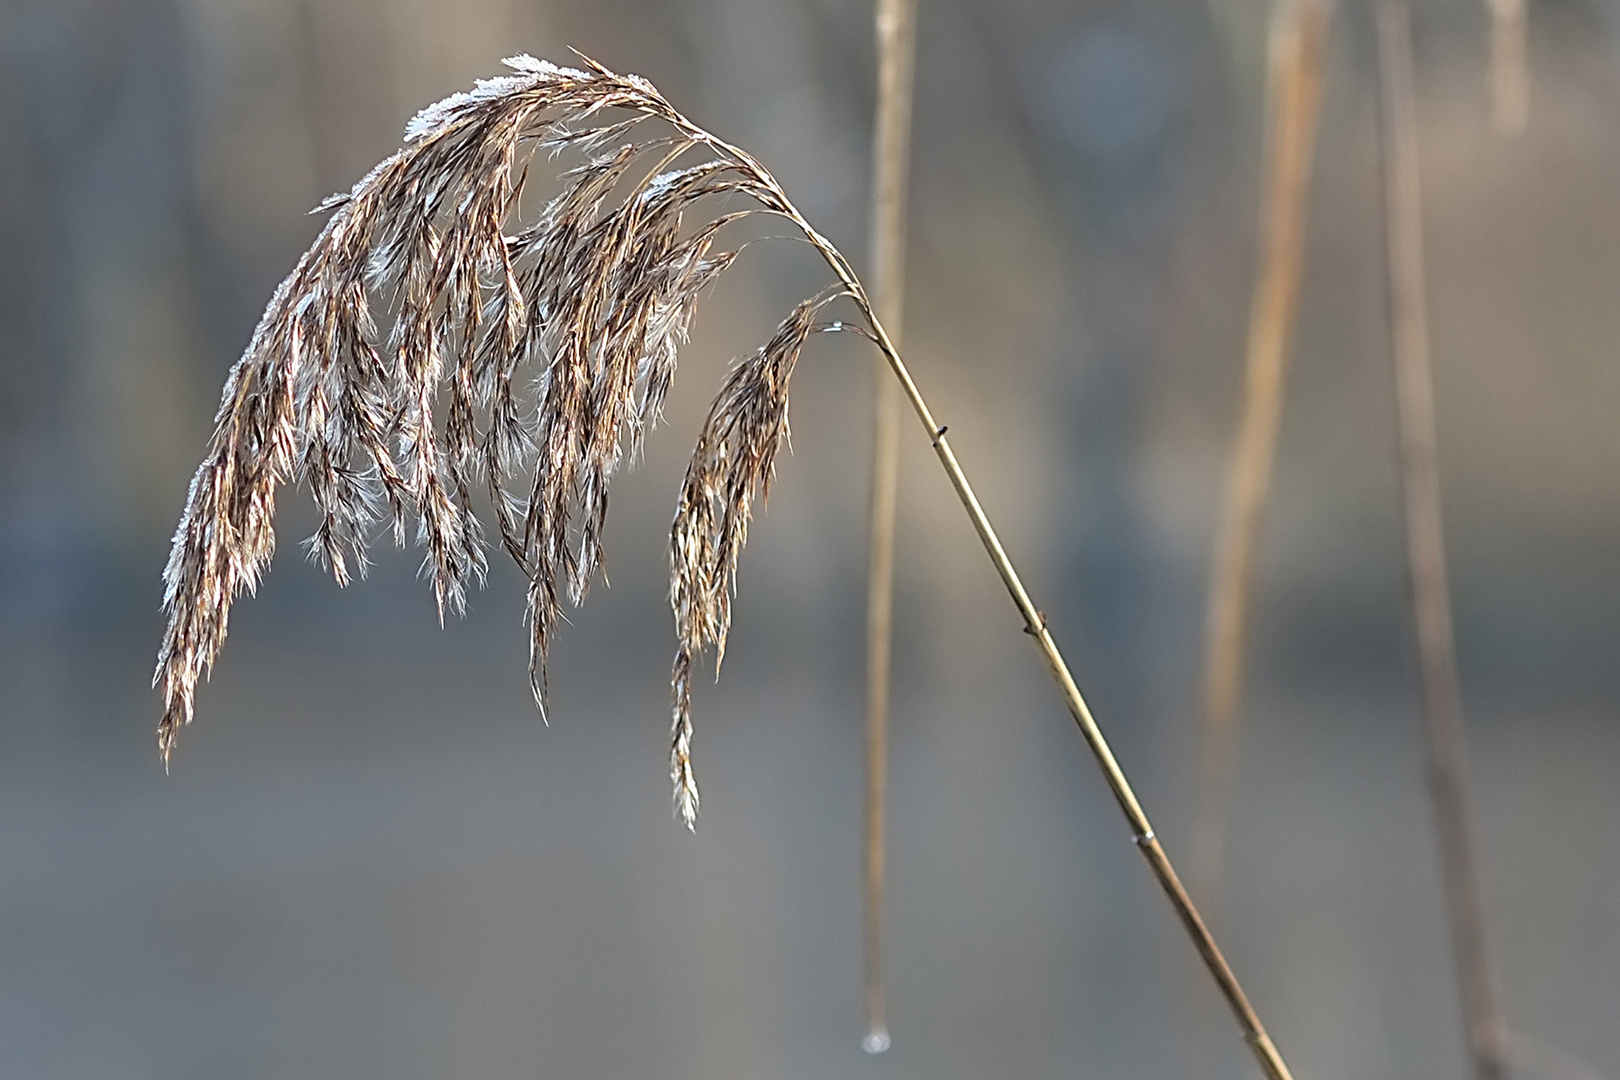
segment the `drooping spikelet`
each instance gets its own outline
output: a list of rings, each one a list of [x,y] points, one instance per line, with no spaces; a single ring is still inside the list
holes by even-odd
[[[694,658],[710,644],[716,646],[717,668],[725,652],[738,560],[746,539],[754,499],[767,497],[776,454],[788,437],[788,385],[795,363],[821,309],[843,293],[833,292],[802,301],[764,345],[734,368],[710,410],[687,471],[671,534],[671,603],[676,619],[678,648],[673,667],[673,738],[670,770],[678,813],[690,828],[698,811],[698,795],[690,761],[690,677]]]
[[[725,224],[761,210],[791,220],[848,281],[847,263],[809,226],[757,160],[686,121],[645,79],[616,74],[590,61],[573,70],[523,56],[506,61],[512,72],[424,109],[408,125],[404,146],[352,187],[321,204],[332,216],[271,301],[228,381],[207,455],[193,480],[165,574],[166,631],[155,672],[166,702],[157,738],[165,764],[193,710],[195,688],[223,645],[232,600],[255,587],[273,555],[275,491],[288,481],[307,484],[322,518],[307,548],[343,584],[365,571],[368,536],[385,517],[401,545],[411,517],[440,613],[463,608],[467,588],[487,575],[485,530],[472,508],[475,490],[488,493],[499,541],[527,576],[532,683],[543,708],[546,654],[566,597],[581,603],[600,564],[611,477],[659,415],[699,295],[736,257],[715,247]],[[844,286],[801,303],[764,346],[735,367],[708,416],[686,479],[672,533],[672,603],[677,623],[672,771],[678,812],[690,827],[699,804],[690,764],[690,673],[706,646],[724,647],[738,560],[755,497],[764,497],[787,427],[787,386],[797,355],[827,303],[847,294],[871,322],[865,294]],[[561,176],[561,190],[530,224],[515,220],[526,170],[537,152],[583,159]],[[539,373],[536,405],[530,414],[515,384],[521,372]],[[685,220],[700,199],[715,212]]]

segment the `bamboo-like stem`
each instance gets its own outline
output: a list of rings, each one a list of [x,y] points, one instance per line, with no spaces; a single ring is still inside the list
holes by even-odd
[[[866,629],[865,776],[863,931],[865,1033],[861,1046],[871,1054],[888,1050],[891,1040],[886,1022],[882,956],[886,860],[887,773],[896,506],[898,489],[899,387],[879,364],[874,367],[874,401]],[[878,62],[871,242],[874,299],[877,313],[897,345],[900,339],[905,275],[904,245],[915,51],[916,0],[878,0],[875,20]]]
[[[1239,721],[1237,711],[1242,689],[1254,573],[1282,411],[1288,355],[1298,305],[1315,134],[1320,110],[1325,48],[1331,13],[1329,0],[1273,0],[1266,76],[1264,166],[1260,212],[1260,258],[1253,290],[1246,357],[1245,390],[1239,431],[1232,447],[1211,582],[1201,693],[1203,732],[1199,792],[1194,818],[1193,884],[1196,894],[1209,906],[1218,894]]]
[[[1409,12],[1405,0],[1379,0],[1376,8],[1381,94],[1381,122],[1390,314],[1398,415],[1402,482],[1413,609],[1421,681],[1429,789],[1438,842],[1447,915],[1468,1046],[1478,1080],[1502,1080],[1508,1074],[1505,1029],[1496,1002],[1470,834],[1466,752],[1445,559],[1437,459],[1437,443],[1424,278],[1419,155]]]
[[[1062,696],[1081,731],[1129,825],[1134,839],[1237,1021],[1250,1048],[1269,1080],[1292,1080],[1289,1071],[1178,876],[1072,676],[1047,627],[1045,618],[1034,605],[947,441],[945,427],[938,425],[880,324],[875,326],[876,336],[919,419],[932,438],[932,446],[1022,618]]]
[[[1529,88],[1527,65],[1527,0],[1487,0],[1492,22],[1491,43],[1491,70],[1492,120],[1497,129],[1506,134],[1517,134],[1523,130],[1527,121]]]

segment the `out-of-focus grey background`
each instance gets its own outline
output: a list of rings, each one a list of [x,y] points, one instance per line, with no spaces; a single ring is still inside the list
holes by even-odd
[[[653,79],[686,112],[769,162],[809,216],[859,263],[865,258],[873,49],[869,5],[856,0],[5,0],[0,28],[0,1076],[21,1078],[1244,1077],[1252,1073],[920,436],[905,440],[893,760],[889,1055],[858,1050],[861,610],[870,356],[851,341],[818,341],[794,383],[794,448],[746,555],[724,680],[699,689],[696,750],[705,810],[695,838],[671,822],[664,755],[671,628],[663,580],[667,523],[696,424],[726,365],[822,278],[803,248],[760,249],[704,303],[665,428],[615,494],[610,573],[555,650],[549,729],[528,703],[519,581],[503,566],[465,619],[440,630],[413,554],[383,548],[371,579],[344,592],[299,558],[308,502],[287,492],[276,570],[234,614],[232,637],[166,779],[152,744],[160,568],[223,381],[267,297],[319,226],[305,211],[392,150],[409,115],[522,51],[565,60],[567,45]],[[1265,0],[923,0],[918,69],[907,352],[1174,855],[1187,853],[1198,649],[1219,479],[1236,410],[1254,242]],[[1532,117],[1518,140],[1490,130],[1483,3],[1425,0],[1417,12],[1420,107],[1443,474],[1486,895],[1505,1009],[1514,1028],[1620,1074],[1620,77],[1620,11],[1597,0],[1531,3]],[[1464,1076],[1421,772],[1393,450],[1368,11],[1350,3],[1337,15],[1315,177],[1302,319],[1258,588],[1257,635],[1220,937],[1299,1077]]]

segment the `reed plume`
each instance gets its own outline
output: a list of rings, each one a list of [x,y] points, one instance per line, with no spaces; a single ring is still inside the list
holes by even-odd
[[[803,344],[817,330],[851,329],[874,342],[897,380],[1126,818],[1131,834],[1270,1080],[1291,1075],[1179,878],[946,438],[847,259],[800,214],[768,171],[747,153],[690,123],[644,78],[618,75],[589,60],[576,70],[522,56],[506,61],[512,72],[426,108],[408,125],[404,147],[344,193],[321,205],[333,215],[274,297],[228,381],[208,455],[194,478],[165,575],[169,621],[156,672],[166,703],[157,738],[166,762],[192,713],[195,687],[223,644],[231,601],[255,585],[273,553],[274,493],[288,479],[306,482],[323,517],[309,548],[343,582],[364,569],[368,531],[386,515],[400,543],[412,515],[442,617],[486,571],[484,530],[471,507],[476,484],[488,490],[500,541],[527,577],[532,680],[537,701],[545,702],[545,657],[565,597],[578,604],[599,567],[611,476],[657,417],[700,293],[736,256],[715,246],[725,225],[754,212],[783,218],[821,254],[837,282],[798,305],[763,346],[733,369],[709,413],[687,472],[671,533],[671,598],[678,643],[672,674],[671,776],[677,815],[691,828],[700,805],[691,762],[690,678],[701,652],[724,649],[737,567],[755,500],[764,498],[787,431],[788,383]],[[534,224],[509,231],[529,158],[538,150],[584,156]],[[526,417],[513,382],[525,364],[541,370],[536,406]],[[686,212],[711,196],[743,201],[741,207],[687,224]],[[825,306],[846,297],[859,313],[856,323],[818,321]],[[392,312],[392,330],[380,336],[372,308]]]
[[[208,672],[225,638],[231,601],[254,588],[273,555],[275,492],[289,480],[307,485],[322,516],[308,549],[343,585],[366,570],[369,532],[386,517],[401,545],[411,518],[440,612],[463,609],[467,587],[487,574],[485,527],[472,507],[475,489],[487,492],[499,541],[527,577],[532,685],[542,709],[546,698],[546,656],[566,598],[581,603],[600,565],[611,477],[659,416],[698,297],[736,255],[714,247],[724,225],[747,213],[787,209],[779,187],[758,164],[687,122],[648,82],[594,65],[572,70],[521,55],[506,62],[512,71],[422,110],[407,127],[405,145],[346,192],[320,204],[333,216],[275,294],[227,384],[207,456],[192,482],[165,574],[168,623],[157,666],[166,704],[157,739],[166,764],[193,711],[196,682]],[[763,495],[786,427],[787,376],[825,298],[798,308],[767,345],[735,370],[705,424],[672,533],[672,597],[680,646],[675,663],[672,771],[680,816],[691,826],[699,804],[690,762],[689,674],[696,653],[725,641],[736,567],[755,493]],[[533,224],[507,231],[534,152],[583,157]],[[686,212],[699,199],[743,195],[753,204],[685,229]],[[542,371],[534,406],[525,407],[518,375],[530,365]],[[646,120],[663,121],[664,132],[642,138]],[[376,312],[391,314],[391,329],[379,332]]]

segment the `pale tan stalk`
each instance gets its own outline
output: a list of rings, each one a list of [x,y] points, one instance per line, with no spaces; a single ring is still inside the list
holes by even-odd
[[[1379,0],[1376,10],[1381,93],[1381,123],[1390,317],[1396,388],[1402,480],[1413,611],[1421,682],[1428,781],[1438,842],[1447,915],[1468,1046],[1478,1080],[1502,1080],[1507,1074],[1507,1040],[1494,989],[1472,847],[1467,782],[1468,770],[1444,548],[1422,240],[1421,185],[1409,12],[1405,0]]]
[[[866,634],[867,656],[865,711],[865,788],[863,920],[865,1033],[861,1046],[871,1054],[889,1049],[882,964],[882,934],[886,871],[885,849],[895,530],[898,477],[899,387],[880,364],[874,367],[874,399]],[[878,0],[876,18],[878,65],[871,242],[875,310],[898,345],[900,339],[905,277],[905,227],[915,52],[916,0]]]
[[[1499,131],[1511,135],[1520,133],[1527,123],[1529,90],[1527,64],[1527,0],[1486,0],[1492,22],[1491,45],[1492,121]]]
[[[1330,0],[1273,0],[1266,77],[1264,166],[1259,227],[1259,261],[1252,297],[1246,357],[1245,389],[1239,429],[1231,451],[1209,597],[1201,696],[1203,731],[1199,792],[1194,817],[1193,889],[1208,906],[1218,894],[1233,771],[1252,597],[1252,582],[1275,455],[1290,344],[1298,306],[1314,145],[1321,98],[1325,48],[1331,12]]]

